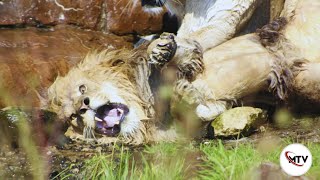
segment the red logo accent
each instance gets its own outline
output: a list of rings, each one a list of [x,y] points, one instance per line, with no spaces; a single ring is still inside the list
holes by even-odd
[[[296,166],[299,166],[300,167],[304,165],[304,164],[301,165],[296,163],[290,159],[291,158],[287,155],[290,153],[295,154],[295,153],[288,151],[286,151],[285,154],[286,157],[289,162]]]

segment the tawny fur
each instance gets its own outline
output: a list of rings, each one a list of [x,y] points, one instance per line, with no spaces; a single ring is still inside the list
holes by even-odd
[[[320,80],[319,76],[320,68],[320,48],[319,44],[320,40],[320,30],[319,32],[320,24],[320,1],[308,0],[286,0],[286,7],[283,12],[282,15],[287,17],[291,20],[286,28],[283,33],[285,38],[295,47],[295,56],[298,58],[289,58],[289,63],[291,64],[295,77],[293,85],[293,91],[297,94],[307,99],[320,104]]]
[[[186,15],[185,20],[186,25],[181,27],[176,38],[178,46],[175,57],[172,59],[176,62],[183,61],[186,63],[191,61],[189,57],[194,53],[192,49],[181,43],[180,38],[188,38],[192,40],[196,39],[203,48],[203,67],[205,67],[205,71],[197,76],[193,82],[189,82],[182,79],[177,83],[178,95],[176,99],[183,99],[191,104],[198,103],[197,112],[198,116],[204,120],[211,120],[229,107],[228,102],[259,91],[269,89],[282,99],[286,99],[288,94],[288,90],[292,90],[301,95],[303,94],[313,100],[319,102],[319,79],[315,74],[319,67],[309,63],[319,61],[320,47],[317,45],[320,40],[318,35],[320,2],[311,0],[287,0],[281,15],[281,27],[272,30],[278,30],[276,38],[272,39],[273,43],[267,44],[263,41],[255,34],[250,34],[238,37],[216,46],[218,44],[229,38],[226,34],[216,32],[214,27],[220,27],[220,21],[213,21],[207,22],[201,20],[206,16],[196,16],[191,12],[189,16]],[[227,20],[222,17],[234,18],[232,13],[222,10],[221,13],[226,13],[217,20]],[[228,24],[229,28],[234,29],[242,19],[238,19]],[[306,60],[302,68],[294,67],[302,60]],[[226,28],[222,28],[222,32],[231,32]],[[201,29],[198,22],[204,22]],[[209,11],[200,11],[205,14],[211,12]],[[213,17],[217,15],[211,11]],[[217,39],[225,39],[218,42]],[[193,8],[199,7],[195,4]],[[242,4],[238,1],[238,5]],[[189,46],[193,44],[188,43]]]
[[[279,31],[280,36],[274,45],[265,46],[270,52],[276,56],[282,61],[286,63],[292,72],[293,79],[290,85],[291,90],[293,93],[313,102],[320,103],[320,80],[319,76],[320,68],[320,48],[318,44],[320,41],[319,37],[320,33],[318,30],[320,26],[320,15],[319,11],[320,7],[320,2],[311,0],[287,0],[285,4],[283,12],[281,14],[282,18],[285,18],[288,23],[283,29]]]
[[[207,71],[204,78],[217,98],[236,98],[244,93],[248,93],[263,88],[259,83],[268,80],[271,82],[270,87],[275,87],[277,93],[280,97],[284,97],[288,88],[301,96],[313,101],[320,103],[320,79],[318,75],[320,71],[320,47],[318,44],[320,41],[320,31],[318,30],[320,26],[320,1],[306,0],[287,0],[281,15],[288,23],[283,26],[279,29],[279,36],[275,44],[265,47],[265,48],[260,45],[256,35],[252,34],[247,35],[233,39],[214,48],[205,52],[203,60]],[[272,86],[272,81],[276,81],[277,86]],[[225,81],[224,77],[229,77]],[[236,75],[230,76],[231,73]],[[234,67],[231,68],[232,63]]]

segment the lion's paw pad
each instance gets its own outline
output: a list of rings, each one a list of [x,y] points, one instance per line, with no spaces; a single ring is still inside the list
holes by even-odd
[[[173,34],[169,33],[163,33],[157,41],[158,41],[156,47],[152,49],[150,56],[151,63],[155,64],[161,67],[163,66],[171,60],[175,54],[177,47],[177,45]]]

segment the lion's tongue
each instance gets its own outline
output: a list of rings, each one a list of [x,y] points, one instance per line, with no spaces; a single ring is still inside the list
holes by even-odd
[[[119,124],[123,114],[120,112],[119,111],[116,107],[115,109],[110,110],[106,115],[103,120],[106,122],[108,127],[114,127],[114,126]]]

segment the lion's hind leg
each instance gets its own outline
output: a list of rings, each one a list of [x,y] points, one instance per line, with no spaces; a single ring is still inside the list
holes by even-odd
[[[320,63],[311,62],[305,61],[295,61],[293,67],[294,79],[293,88],[295,93],[305,98],[306,99],[316,103],[320,103]]]

